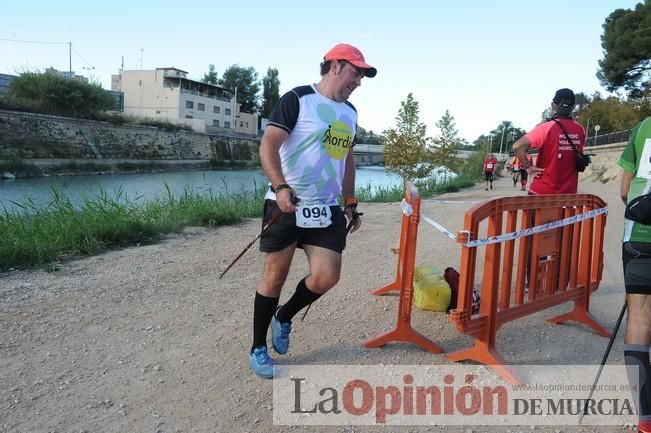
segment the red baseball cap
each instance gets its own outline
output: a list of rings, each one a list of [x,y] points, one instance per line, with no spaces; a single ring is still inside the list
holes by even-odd
[[[376,76],[377,72],[376,68],[366,63],[363,55],[359,49],[351,45],[342,43],[336,45],[325,54],[324,60],[328,61],[337,60],[344,60],[363,70],[365,76],[371,78]]]

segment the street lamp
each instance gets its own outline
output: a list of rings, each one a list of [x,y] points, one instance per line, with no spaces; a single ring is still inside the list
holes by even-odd
[[[515,142],[515,138],[517,134],[516,132],[517,131],[511,130],[508,135],[509,139],[508,141],[512,144]],[[508,142],[507,143],[508,145]]]
[[[502,152],[502,151],[504,139],[504,134],[506,130],[504,127],[502,130],[502,135],[500,143],[500,150],[499,152],[501,156]]]

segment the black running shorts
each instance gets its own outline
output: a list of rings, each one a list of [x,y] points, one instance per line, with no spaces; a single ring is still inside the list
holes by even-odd
[[[294,213],[283,213],[262,235],[260,239],[260,252],[275,252],[283,249],[295,242],[300,249],[305,245],[317,246],[341,253],[346,245],[346,219],[343,210],[338,205],[330,207],[332,224],[324,228],[304,228],[296,226],[296,218]],[[279,211],[275,200],[266,199],[264,205],[262,227]]]
[[[622,247],[622,257],[624,272],[624,276],[626,293],[631,294],[640,294],[651,295],[651,243],[643,243],[625,242]]]

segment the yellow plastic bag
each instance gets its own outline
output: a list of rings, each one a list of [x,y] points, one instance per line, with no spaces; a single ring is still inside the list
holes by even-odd
[[[415,268],[414,277],[414,301],[415,305],[424,310],[443,312],[447,311],[451,298],[451,289],[439,271],[434,267],[422,265]]]

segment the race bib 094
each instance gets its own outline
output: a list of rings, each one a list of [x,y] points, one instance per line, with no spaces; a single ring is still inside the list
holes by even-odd
[[[329,205],[322,203],[302,203],[297,207],[296,214],[296,226],[304,228],[321,228],[331,226],[331,211]]]

